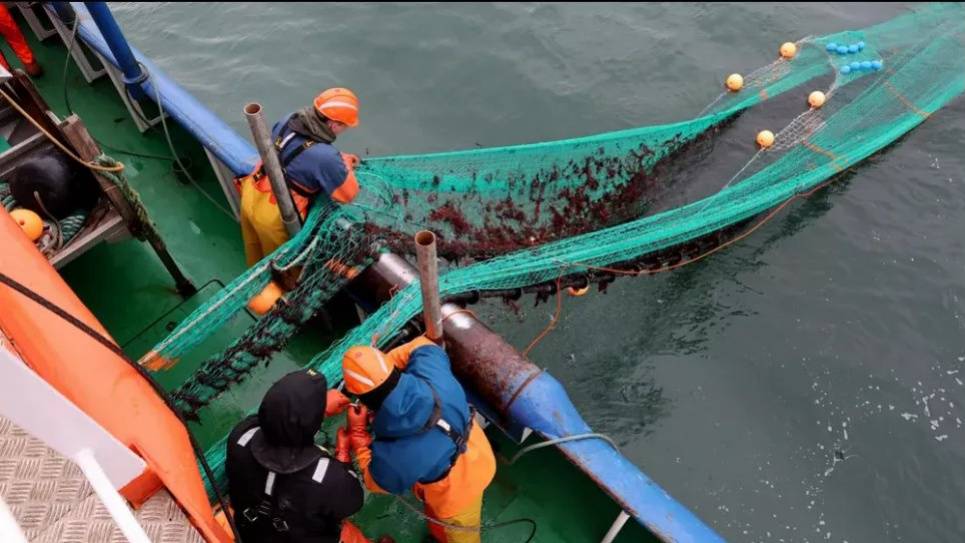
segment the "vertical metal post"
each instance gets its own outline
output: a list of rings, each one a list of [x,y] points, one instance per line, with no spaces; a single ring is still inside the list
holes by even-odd
[[[602,543],[612,543],[615,539],[626,523],[630,518],[629,514],[622,510],[613,523],[601,542]]]
[[[124,220],[131,232],[136,234],[141,232],[165,267],[175,281],[178,292],[185,298],[194,294],[198,291],[191,281],[186,277],[169,252],[164,241],[151,225],[143,223],[136,210],[123,194],[120,188],[99,172],[93,171],[92,173],[105,195]],[[101,154],[100,148],[77,115],[71,115],[62,124],[60,131],[68,142],[84,160],[92,161]]]
[[[267,174],[284,223],[290,236],[297,234],[301,229],[301,223],[295,209],[294,204],[286,183],[283,171],[271,140],[270,132],[264,119],[262,111],[262,106],[258,103],[254,102],[246,105],[244,109],[256,146],[262,159],[263,165]]]
[[[443,330],[439,292],[437,255],[435,237],[431,231],[423,230],[415,234],[415,239],[418,262],[427,336],[433,342],[441,344],[443,340]]]
[[[147,95],[141,86],[146,81],[148,76],[141,68],[121,30],[105,2],[84,2],[90,15],[116,60],[123,74],[123,80],[132,96],[137,100],[147,99]]]

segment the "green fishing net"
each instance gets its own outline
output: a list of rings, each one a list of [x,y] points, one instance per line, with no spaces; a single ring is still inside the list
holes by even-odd
[[[568,140],[500,148],[367,160],[356,169],[363,191],[353,206],[318,205],[312,210],[301,233],[237,279],[188,318],[141,361],[156,364],[174,362],[197,347],[240,312],[250,299],[283,270],[299,269],[298,281],[286,298],[226,349],[204,361],[196,374],[173,393],[185,411],[194,413],[276,351],[351,278],[347,270],[362,268],[372,260],[376,244],[402,254],[411,253],[413,234],[427,228],[437,233],[439,253],[452,263],[440,278],[440,296],[520,288],[590,274],[600,269],[634,262],[637,270],[665,266],[721,242],[720,232],[728,232],[802,194],[806,194],[901,137],[965,90],[965,10],[961,4],[927,5],[891,21],[859,31],[801,39],[794,59],[780,59],[745,76],[740,92],[724,92],[692,120]],[[655,194],[667,190],[668,165],[684,163],[703,141],[713,140],[738,117],[752,110],[766,110],[782,95],[796,89],[823,91],[828,99],[822,108],[809,109],[802,99],[798,113],[781,122],[772,148],[750,152],[719,182],[717,191],[667,209],[654,207]],[[308,362],[335,384],[341,381],[340,362],[343,351],[355,344],[385,343],[422,310],[418,283],[406,287],[333,346]],[[206,456],[219,478],[223,478],[225,446],[221,441]],[[697,241],[708,241],[671,258],[646,259]],[[839,55],[836,46],[857,46],[862,48]]]

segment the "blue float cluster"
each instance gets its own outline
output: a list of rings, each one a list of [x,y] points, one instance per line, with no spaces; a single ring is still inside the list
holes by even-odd
[[[876,60],[872,61],[865,61],[859,62],[857,61],[841,66],[840,70],[842,74],[847,74],[860,71],[874,71],[881,70],[883,66],[883,62],[880,60]]]
[[[828,43],[825,49],[829,52],[835,52],[841,55],[854,54],[865,49],[865,44],[862,40],[854,44],[848,45],[833,43]]]

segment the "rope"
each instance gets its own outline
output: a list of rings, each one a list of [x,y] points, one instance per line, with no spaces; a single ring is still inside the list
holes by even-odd
[[[467,314],[478,320],[477,314],[471,310],[467,308],[461,308],[445,316],[442,320],[443,323],[451,317],[457,314]]]
[[[651,270],[632,271],[592,265],[580,262],[565,262],[557,281],[557,311],[549,325],[523,352],[524,358],[555,326],[561,313],[562,295],[560,284],[561,278],[567,267],[574,266],[626,276],[634,276],[651,275],[674,270],[701,260],[748,237],[769,221],[791,203],[799,198],[807,198],[835,181],[835,178],[831,178],[806,192],[793,195],[782,203],[747,231],[734,238],[692,258],[674,264]]]
[[[107,167],[94,163],[85,161],[74,153],[53,136],[31,116],[15,101],[4,91],[0,88],[0,96],[7,100],[15,110],[23,116],[36,128],[67,155],[77,162],[92,170],[102,172],[119,172],[124,169],[124,165],[120,163],[115,162],[113,166]]]
[[[882,84],[903,103],[907,107],[920,116],[927,120],[930,116],[930,114],[918,108],[899,92],[889,81],[885,80]],[[889,73],[892,73],[889,69]]]
[[[162,241],[155,224],[150,219],[146,209],[138,193],[129,183],[126,178],[119,170],[115,173],[109,166],[120,164],[108,155],[102,154],[95,159],[96,164],[105,166],[101,175],[120,189],[126,200],[130,203],[136,214],[138,222],[131,231],[140,241],[151,241],[157,243]]]
[[[523,351],[522,356],[527,357],[529,353],[556,325],[560,316],[562,307],[562,298],[561,279],[567,267],[563,267],[560,272],[556,282],[557,307],[554,315],[550,323],[544,331],[532,341],[530,345]]]
[[[83,210],[77,210],[72,214],[60,221],[60,223],[63,239],[63,244],[66,245],[82,230],[88,218],[87,213]]]
[[[51,250],[55,251],[61,248],[64,244],[62,227],[60,223],[53,214],[49,212],[43,203],[38,192],[34,190],[33,195],[35,200],[42,211],[53,224],[55,233],[55,240]]]
[[[432,517],[422,512],[414,505],[396,495],[397,501],[424,520],[442,527],[447,530],[472,533],[480,533],[494,529],[522,523],[532,524],[532,531],[524,543],[529,543],[535,536],[537,528],[536,522],[529,518],[521,518],[499,523],[481,525],[480,527],[471,527],[455,525]],[[525,447],[519,451],[509,460],[508,464],[513,465],[523,456],[535,450],[564,443],[590,439],[599,439],[609,443],[619,454],[619,448],[611,438],[603,434],[589,433],[551,439]]]
[[[546,447],[564,443],[589,439],[599,439],[607,442],[615,449],[617,453],[620,453],[620,449],[612,439],[604,434],[594,433],[587,433],[578,435],[561,437],[552,439],[525,447],[516,453],[509,461],[509,465],[513,465],[520,458],[531,451]]]
[[[528,518],[521,518],[497,523],[483,524],[479,527],[461,526],[446,522],[432,517],[422,512],[414,505],[405,500],[399,496],[395,496],[399,502],[412,512],[422,519],[434,524],[442,527],[447,530],[469,533],[480,533],[517,524],[530,524],[532,527],[530,534],[523,543],[528,543],[533,540],[537,531],[537,525],[534,519]]]

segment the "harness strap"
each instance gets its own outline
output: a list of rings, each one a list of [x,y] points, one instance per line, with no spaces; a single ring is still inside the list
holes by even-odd
[[[468,435],[471,428],[473,417],[473,413],[470,409],[470,416],[465,433],[461,433],[453,429],[452,425],[442,417],[442,411],[441,402],[436,391],[425,379],[420,378],[429,388],[433,396],[434,404],[432,412],[423,428],[423,432],[427,432],[433,428],[438,428],[453,441],[456,446],[457,450],[454,456],[453,465],[460,454],[464,453],[467,447]]]
[[[270,519],[273,527],[279,533],[288,532],[290,528],[285,520],[274,514],[274,502],[273,493],[277,475],[274,471],[268,470],[262,497],[259,503],[255,506],[246,508],[241,515],[250,523],[254,523],[262,519]],[[321,484],[327,472],[330,462],[329,458],[322,456],[318,461],[311,480]],[[246,447],[253,437],[259,431],[260,427],[256,426],[245,432],[239,439],[237,443],[242,447]],[[326,449],[319,447],[324,451]]]
[[[283,157],[284,151],[297,134],[289,128],[287,122],[280,135],[273,140],[273,145],[278,153],[280,165],[286,182],[286,186],[292,191],[301,196],[308,199],[313,198],[316,194],[307,191],[294,181],[288,172],[287,167],[299,156],[305,151],[317,143],[315,140],[307,139],[290,153]],[[264,164],[252,175],[256,179],[260,179],[266,175]]]

